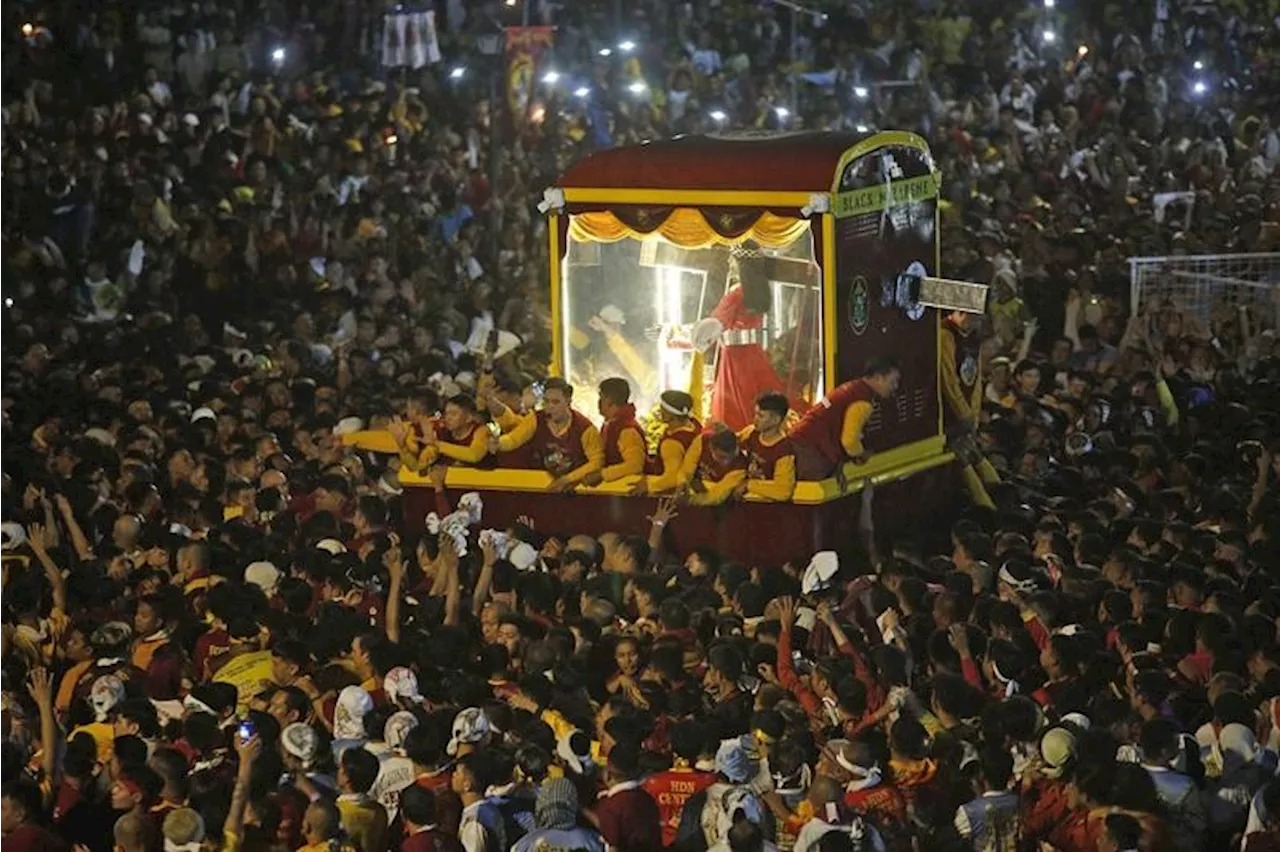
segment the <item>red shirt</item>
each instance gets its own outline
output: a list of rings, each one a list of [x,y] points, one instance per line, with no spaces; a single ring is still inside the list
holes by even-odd
[[[774,478],[776,464],[785,457],[794,455],[794,446],[791,440],[785,437],[772,444],[765,444],[753,427],[743,443],[743,452],[747,460],[747,475],[749,479],[770,480]]]
[[[747,464],[746,460],[741,451],[726,463],[722,464],[715,458],[709,438],[711,433],[704,433],[701,451],[696,471],[695,478],[705,482],[720,482],[733,471],[745,469]]]
[[[563,434],[558,435],[552,430],[549,420],[544,412],[540,411],[536,415],[537,423],[531,444],[540,467],[555,476],[562,476],[578,468],[588,461],[582,443],[583,435],[592,425],[585,416],[576,411],[572,411],[569,425]]]
[[[211,659],[227,652],[230,647],[230,636],[225,630],[210,630],[198,637],[195,644],[193,660],[197,672],[203,680],[207,675],[206,666],[210,665]]]
[[[400,852],[462,852],[463,848],[458,840],[437,827],[426,829],[410,835],[403,840],[400,845]]]
[[[601,834],[608,844],[619,852],[656,852],[660,847],[660,816],[658,807],[653,797],[640,786],[639,782],[628,782],[612,788],[597,800],[594,810]]]
[[[717,777],[715,773],[701,771],[690,768],[674,768],[651,776],[643,782],[642,787],[654,800],[658,809],[661,831],[661,842],[664,847],[674,846],[684,806],[691,798],[705,790],[715,782]]]
[[[637,423],[634,405],[628,403],[620,408],[615,416],[604,423],[601,430],[605,453],[605,465],[610,466],[622,463],[623,459],[619,447],[619,439],[624,432],[634,430],[640,439],[642,447],[644,443],[644,435]]]
[[[436,796],[437,816],[438,824],[444,830],[456,836],[463,808],[460,798],[453,792],[451,784],[453,772],[451,767],[430,773],[424,773],[418,776],[414,783],[433,792]]]
[[[11,833],[5,836],[3,845],[6,852],[61,852],[66,849],[66,844],[59,836],[36,824],[27,822]]]
[[[849,407],[858,402],[870,402],[874,404],[875,394],[861,378],[840,385],[819,403],[807,411],[798,424],[791,430],[790,437],[794,442],[815,449],[828,464],[834,467],[842,463],[845,455],[841,439],[845,415]]]

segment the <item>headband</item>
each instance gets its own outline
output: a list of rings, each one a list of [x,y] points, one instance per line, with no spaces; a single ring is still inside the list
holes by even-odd
[[[1030,578],[1023,580],[1016,579],[1006,564],[1002,565],[998,573],[999,580],[1012,587],[1019,592],[1033,592],[1036,588],[1036,584],[1034,580]]]
[[[660,405],[663,410],[670,414],[683,417],[686,417],[690,415],[690,410],[686,408],[680,408],[670,404],[664,399],[660,399]]]
[[[1004,675],[999,668],[998,664],[992,659],[992,671],[998,681],[1004,684],[1005,697],[1010,697],[1016,694],[1020,691],[1020,686],[1017,681]]]

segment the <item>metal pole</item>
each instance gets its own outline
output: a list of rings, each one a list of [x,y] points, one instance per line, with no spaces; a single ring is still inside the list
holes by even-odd
[[[526,27],[530,26],[531,12],[531,7],[533,0],[522,0],[522,26]]]

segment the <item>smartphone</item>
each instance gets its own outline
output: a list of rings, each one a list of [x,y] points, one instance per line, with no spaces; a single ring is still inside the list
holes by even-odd
[[[243,721],[238,728],[238,735],[242,742],[246,742],[252,739],[256,735],[256,730],[253,724],[249,721]]]

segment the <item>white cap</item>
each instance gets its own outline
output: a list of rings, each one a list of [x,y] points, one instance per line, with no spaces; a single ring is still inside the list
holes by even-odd
[[[418,719],[412,712],[402,710],[395,713],[390,716],[384,726],[383,739],[387,746],[393,749],[398,749],[402,748],[408,733],[418,726]]]
[[[839,571],[839,562],[837,554],[833,551],[822,551],[814,555],[802,576],[802,593],[810,594],[828,586],[831,579]]]
[[[282,573],[274,564],[268,561],[258,561],[250,564],[245,569],[244,578],[245,582],[258,586],[268,598],[273,596],[277,589]]]
[[[0,527],[0,546],[4,550],[9,550],[18,548],[25,544],[27,540],[25,528],[21,524],[14,522],[4,522]]]
[[[200,119],[194,112],[187,112],[182,117],[182,122],[190,127],[198,127],[200,124]]]
[[[339,540],[331,538],[320,540],[316,545],[316,549],[324,550],[331,555],[337,555],[348,552],[346,546]]]
[[[452,728],[452,735],[446,746],[446,752],[451,757],[456,756],[461,745],[478,743],[493,730],[487,717],[480,708],[472,707],[460,711],[455,717]]]
[[[205,407],[200,407],[193,411],[191,417],[191,423],[194,424],[202,420],[216,420],[216,414],[211,408]]]
[[[364,430],[365,425],[363,420],[358,417],[351,416],[340,419],[333,429],[333,434],[340,437],[346,435],[353,434]]]

